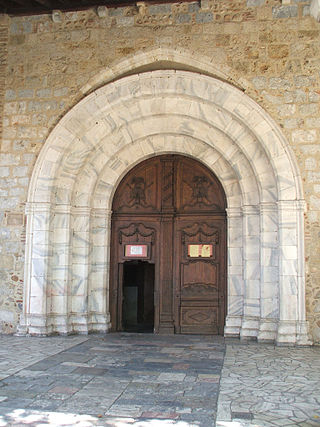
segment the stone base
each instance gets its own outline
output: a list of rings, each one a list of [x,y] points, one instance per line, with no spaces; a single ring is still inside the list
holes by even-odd
[[[257,339],[259,330],[260,320],[259,318],[253,317],[244,317],[242,322],[242,326],[240,332],[240,339]]]
[[[224,336],[227,337],[239,337],[242,323],[242,317],[240,316],[227,316],[226,320],[226,324],[224,330]]]
[[[307,322],[303,321],[304,322],[286,321],[280,321],[279,323],[276,342],[278,346],[285,345],[291,345],[308,346],[313,344],[309,339],[307,334],[308,326]]]
[[[225,338],[236,337],[242,340],[256,340],[261,343],[266,342],[276,342],[277,345],[282,345],[286,346],[291,345],[307,346],[312,345],[312,341],[308,337],[308,322],[303,322],[279,321],[276,319],[262,319],[255,317],[228,316],[226,322],[224,333]]]
[[[69,316],[65,315],[52,315],[47,317],[34,315],[21,316],[17,331],[15,335],[20,336],[30,335],[35,336],[46,336],[56,334],[60,335],[81,334],[86,334],[95,332],[106,333],[111,329],[110,314],[90,313],[89,315],[73,314]]]
[[[258,342],[273,342],[276,340],[278,321],[275,319],[261,319],[260,321],[259,330],[257,338]]]
[[[313,345],[312,341],[309,339],[308,332],[309,327],[308,322],[304,321],[306,322],[301,322],[297,324],[297,345],[302,346],[308,346]]]

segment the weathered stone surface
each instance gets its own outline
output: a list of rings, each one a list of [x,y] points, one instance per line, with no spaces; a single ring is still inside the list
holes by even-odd
[[[298,7],[295,5],[281,5],[283,6],[273,7],[272,12],[274,18],[279,19],[295,17],[297,17],[298,13]]]

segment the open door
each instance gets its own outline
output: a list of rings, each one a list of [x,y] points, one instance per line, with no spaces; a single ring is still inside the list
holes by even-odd
[[[130,332],[153,332],[154,326],[154,265],[141,261],[126,261],[123,266],[122,319],[122,330]]]

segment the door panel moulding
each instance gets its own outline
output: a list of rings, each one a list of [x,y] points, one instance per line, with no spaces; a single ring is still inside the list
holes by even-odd
[[[66,114],[51,133],[36,163],[30,185],[26,213],[28,217],[27,233],[24,306],[19,331],[23,334],[46,335],[52,333],[86,333],[92,331],[108,332],[110,325],[108,293],[109,283],[110,223],[112,199],[118,184],[129,170],[144,159],[165,153],[180,154],[197,159],[209,168],[220,180],[227,198],[228,245],[228,304],[225,335],[264,341],[275,341],[279,344],[309,344],[305,315],[304,250],[303,214],[305,207],[299,173],[289,145],[277,125],[265,111],[240,90],[218,79],[188,71],[159,70],[121,78],[98,89],[88,95]]]

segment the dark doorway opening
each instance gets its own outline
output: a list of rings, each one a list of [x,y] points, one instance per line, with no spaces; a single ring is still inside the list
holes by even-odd
[[[154,330],[154,264],[149,264],[148,262],[138,261],[126,261],[123,266],[123,292],[122,315],[122,322],[123,330],[129,332],[148,332],[152,333]]]

